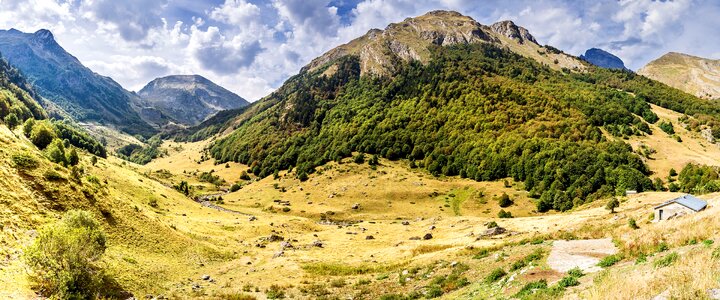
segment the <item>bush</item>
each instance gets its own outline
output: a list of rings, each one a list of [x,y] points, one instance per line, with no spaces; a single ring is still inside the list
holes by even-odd
[[[514,203],[506,193],[503,193],[500,197],[498,201],[500,207],[505,208],[510,206]]]
[[[501,268],[496,268],[498,269],[494,269],[485,279],[485,283],[492,283],[500,279],[506,275],[508,274]]]
[[[513,218],[512,213],[508,211],[506,211],[501,209],[498,213],[498,217],[501,218]]]
[[[568,275],[574,277],[578,278],[584,276],[583,270],[578,267],[576,267],[568,271]]]
[[[631,229],[639,229],[639,226],[637,224],[635,219],[634,218],[630,218],[628,221],[628,224]]]
[[[670,135],[674,134],[675,132],[673,126],[674,125],[670,122],[661,121],[658,125],[659,126],[661,130]]]
[[[34,157],[27,153],[20,153],[16,154],[12,154],[12,160],[16,168],[21,169],[33,169],[37,167],[39,165],[37,161]]]
[[[79,156],[75,148],[73,148],[67,153],[66,157],[66,161],[69,165],[73,166],[78,164],[79,162]]]
[[[678,260],[679,256],[677,252],[673,252],[663,257],[656,260],[653,264],[655,268],[660,268],[669,266]]]
[[[353,159],[354,163],[359,164],[363,164],[365,161],[365,157],[363,153],[360,153],[353,157]]]
[[[98,264],[106,248],[104,233],[89,212],[73,210],[66,212],[61,221],[42,229],[33,243],[25,249],[23,256],[30,270],[30,278],[41,295],[59,299],[87,299],[96,298],[102,286],[103,271]]]
[[[30,118],[26,120],[23,125],[23,132],[25,136],[29,138],[31,134],[31,132],[36,122],[35,123],[35,119],[31,118]]]
[[[523,299],[524,298],[531,295],[538,290],[542,290],[547,289],[548,285],[547,286],[547,281],[544,279],[540,279],[542,280],[527,283],[522,289],[515,294],[513,298]]]
[[[604,268],[610,267],[623,259],[622,255],[618,254],[613,254],[615,255],[610,255],[606,256],[602,259],[600,261],[597,265]]]
[[[8,128],[12,130],[20,124],[20,122],[16,114],[12,112],[5,116],[4,121]]]
[[[34,124],[30,133],[30,140],[40,149],[44,149],[57,137],[53,129],[47,122],[38,122]]]
[[[571,287],[572,286],[576,286],[580,284],[577,278],[573,276],[567,276],[563,278],[557,283],[558,287],[563,288]]]
[[[238,183],[234,183],[230,188],[230,192],[235,192],[241,189],[242,187],[242,185]]]
[[[45,148],[45,152],[50,161],[56,163],[65,165],[67,164],[65,151],[65,147],[60,139],[54,139],[50,145]]]
[[[246,181],[251,179],[247,172],[245,171],[243,171],[240,176],[241,181],[242,180],[246,180]]]

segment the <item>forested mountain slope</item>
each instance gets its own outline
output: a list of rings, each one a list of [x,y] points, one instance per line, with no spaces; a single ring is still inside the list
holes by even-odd
[[[538,210],[566,209],[601,196],[618,193],[627,189],[648,190],[653,188],[648,168],[625,142],[604,136],[604,131],[618,138],[651,133],[648,124],[657,120],[648,103],[652,103],[687,114],[702,115],[703,126],[717,126],[715,117],[720,107],[629,72],[609,70],[582,65],[583,72],[551,66],[514,50],[518,45],[534,43],[529,39],[515,39],[515,46],[504,45],[494,32],[466,17],[446,12],[434,12],[427,15],[388,26],[385,32],[372,31],[367,35],[322,56],[285,83],[279,90],[254,105],[226,124],[226,128],[236,128],[231,134],[217,141],[210,149],[210,154],[221,161],[236,161],[250,165],[254,173],[262,177],[284,169],[294,169],[299,179],[304,179],[323,163],[349,156],[354,152],[372,153],[391,159],[407,159],[437,175],[458,175],[479,180],[493,180],[508,177],[524,182],[525,188],[539,199]],[[424,44],[426,52],[417,59],[404,59],[402,55],[387,54],[397,58],[376,72],[378,66],[366,57],[374,45],[372,36],[393,37],[384,44],[411,43],[413,34],[397,34],[397,28],[421,28],[420,37],[444,37]],[[458,28],[469,24],[477,24],[470,37],[448,39]],[[444,18],[454,20],[447,26],[437,26]]]

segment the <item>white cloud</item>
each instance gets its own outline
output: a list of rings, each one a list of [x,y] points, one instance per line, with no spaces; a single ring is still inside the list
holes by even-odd
[[[229,24],[240,25],[247,24],[256,21],[258,16],[260,15],[260,9],[255,5],[242,0],[226,0],[224,4],[219,7],[214,8],[210,14],[210,17],[222,22]]]

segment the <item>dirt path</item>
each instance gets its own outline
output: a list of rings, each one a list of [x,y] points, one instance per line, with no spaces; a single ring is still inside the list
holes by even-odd
[[[582,240],[563,241],[561,240],[553,242],[553,247],[547,261],[549,266],[558,272],[565,273],[572,268],[579,267],[586,273],[600,271],[602,268],[597,265],[601,258],[618,252],[618,250],[609,237],[604,239]]]

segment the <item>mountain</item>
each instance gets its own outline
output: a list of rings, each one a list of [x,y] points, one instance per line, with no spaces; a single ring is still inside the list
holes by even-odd
[[[128,133],[148,136],[154,134],[157,130],[144,121],[133,106],[138,97],[127,91],[112,79],[95,73],[81,64],[79,60],[67,52],[56,42],[52,33],[47,30],[40,30],[34,33],[24,33],[14,29],[0,31],[0,52],[8,61],[12,65],[20,70],[32,84],[41,96],[56,104],[63,110],[79,121],[88,122],[96,122],[112,125]]]
[[[595,48],[591,48],[586,51],[585,54],[581,55],[580,58],[596,66],[612,69],[626,69],[622,60],[616,56],[612,54],[601,49]]]
[[[531,195],[538,198],[538,212],[550,209],[566,210],[582,203],[628,189],[653,190],[648,167],[622,138],[652,134],[649,124],[657,122],[658,117],[650,108],[651,103],[691,115],[711,116],[720,112],[720,106],[711,104],[631,72],[593,67],[550,46],[540,46],[528,31],[508,21],[486,26],[458,13],[438,11],[388,26],[385,30],[374,30],[315,59],[273,93],[248,107],[226,121],[212,118],[200,125],[195,134],[209,128],[221,135],[209,148],[209,154],[220,162],[233,161],[249,165],[254,174],[261,177],[287,170],[301,180],[307,180],[317,167],[361,152],[392,160],[405,159],[435,175],[460,176],[482,181],[498,180],[509,177],[522,182]]]
[[[6,60],[0,58],[0,119],[8,123],[8,121],[18,124],[30,118],[37,119],[43,119],[47,117],[46,113],[36,100],[37,94],[32,88],[25,78],[21,75],[19,71],[8,64]],[[6,118],[10,115],[12,115],[13,122]]]
[[[709,99],[720,99],[720,60],[715,60],[703,58],[681,53],[670,52],[657,59],[652,61],[638,71],[638,73],[652,79],[662,82],[666,84],[702,98]]]
[[[239,108],[249,104],[246,100],[222,87],[199,75],[175,75],[155,79],[138,92],[146,106],[156,108],[164,114],[185,125],[194,126],[220,111],[225,110]]]

